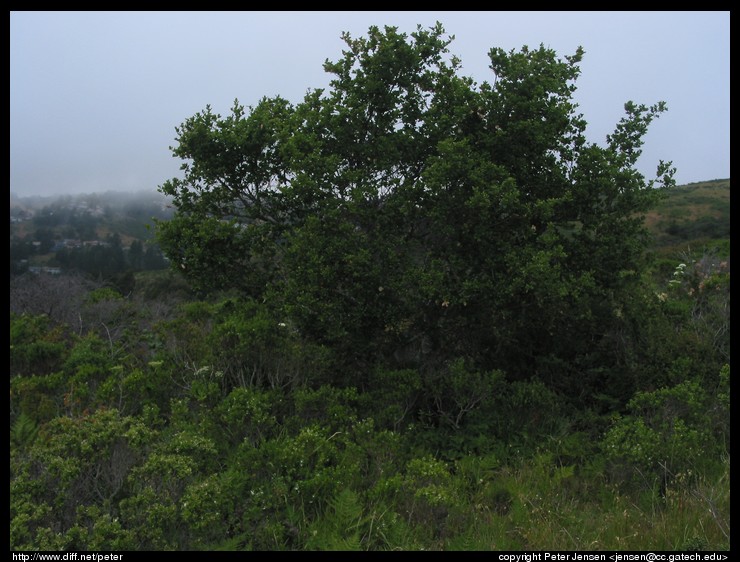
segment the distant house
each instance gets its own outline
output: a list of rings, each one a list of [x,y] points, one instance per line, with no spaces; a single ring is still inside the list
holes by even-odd
[[[82,242],[78,239],[64,239],[60,241],[56,241],[51,251],[55,252],[59,251],[63,249],[69,249],[78,248],[82,247]]]
[[[40,266],[30,266],[28,269],[29,273],[37,274],[37,275],[42,273],[52,275],[59,275],[62,273],[62,269],[60,267]]]

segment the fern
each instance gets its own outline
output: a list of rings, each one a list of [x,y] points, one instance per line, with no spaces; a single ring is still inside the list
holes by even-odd
[[[224,540],[217,545],[210,546],[207,550],[220,551],[237,551],[244,550],[246,539],[242,536],[236,536]]]
[[[324,517],[313,522],[309,529],[309,538],[306,545],[307,549],[326,551],[361,551],[360,527],[363,522],[363,507],[357,494],[349,488],[345,488],[330,502],[328,512]]]
[[[33,444],[38,434],[39,429],[37,423],[29,416],[24,413],[21,413],[12,426],[10,438],[11,438],[11,443],[17,446],[18,448],[23,449]]]

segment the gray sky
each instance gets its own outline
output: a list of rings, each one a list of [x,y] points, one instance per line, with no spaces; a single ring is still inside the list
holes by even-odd
[[[586,50],[575,98],[587,122],[589,140],[601,143],[621,117],[627,100],[648,104],[666,100],[669,109],[651,127],[638,168],[651,179],[659,159],[672,160],[678,169],[676,180],[683,183],[730,177],[730,12],[373,12],[10,12],[10,189],[16,196],[152,189],[178,174],[180,161],[170,155],[177,125],[210,104],[216,112],[227,115],[236,97],[244,105],[253,105],[263,96],[280,95],[297,104],[309,88],[326,87],[330,78],[322,69],[323,61],[341,58],[341,31],[363,36],[370,25],[392,25],[407,33],[440,20],[448,33],[456,36],[449,50],[462,59],[463,72],[479,82],[492,80],[487,53],[493,47],[518,50],[524,44],[537,48],[541,42],[561,55],[571,55],[580,44]]]

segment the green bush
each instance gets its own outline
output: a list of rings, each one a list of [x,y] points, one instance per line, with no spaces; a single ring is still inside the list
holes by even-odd
[[[45,375],[61,368],[68,352],[68,343],[65,338],[61,327],[53,327],[47,316],[20,315],[11,313],[10,318],[10,376],[19,375]]]
[[[639,478],[651,485],[659,482],[662,489],[678,473],[716,462],[719,452],[718,444],[712,435],[709,414],[710,408],[707,394],[697,381],[688,380],[671,387],[649,392],[638,392],[628,405],[628,415],[616,417],[613,427],[608,431],[603,442],[603,451],[613,467],[621,466],[627,469],[628,478]]]

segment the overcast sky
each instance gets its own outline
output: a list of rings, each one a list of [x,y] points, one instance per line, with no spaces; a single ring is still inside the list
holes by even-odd
[[[209,104],[218,114],[227,115],[235,98],[248,107],[264,96],[280,95],[297,104],[309,89],[327,86],[330,76],[323,71],[322,62],[341,58],[343,30],[355,36],[364,35],[370,25],[392,25],[407,33],[440,20],[448,33],[456,36],[449,50],[462,59],[463,72],[479,82],[492,81],[487,52],[494,46],[507,50],[546,45],[561,55],[572,55],[580,44],[586,50],[575,97],[587,122],[589,140],[601,143],[623,114],[624,101],[649,104],[665,100],[669,109],[651,127],[638,168],[651,179],[659,159],[672,160],[677,168],[677,182],[684,183],[730,177],[730,12],[375,12],[10,12],[10,191],[18,196],[155,189],[169,178],[178,176],[180,162],[170,155],[177,125]]]

